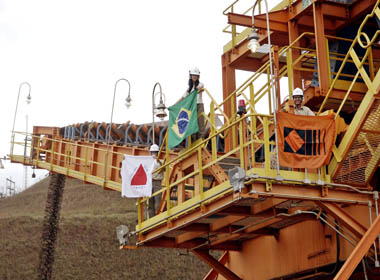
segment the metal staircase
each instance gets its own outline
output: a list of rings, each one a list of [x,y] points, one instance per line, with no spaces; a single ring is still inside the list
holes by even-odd
[[[333,81],[319,112],[323,111],[323,107],[328,101],[329,95],[348,60],[355,66],[356,72],[355,76],[352,81],[337,112],[338,115],[350,96],[352,88],[359,78],[364,81],[367,91],[356,112],[354,117],[339,146],[334,152],[334,157],[329,166],[329,172],[335,182],[345,184],[352,184],[357,186],[364,187],[368,184],[379,165],[380,161],[380,101],[379,97],[380,89],[380,66],[378,61],[376,65],[372,59],[372,55],[376,48],[378,48],[376,41],[380,32],[378,29],[371,39],[362,31],[370,18],[375,17],[380,20],[380,11],[379,6],[380,2],[378,0],[371,13],[366,16],[359,29],[358,34],[352,43],[344,59],[336,76]],[[359,47],[365,50],[364,58],[359,58],[356,51]],[[361,37],[366,39],[365,43],[361,42]]]

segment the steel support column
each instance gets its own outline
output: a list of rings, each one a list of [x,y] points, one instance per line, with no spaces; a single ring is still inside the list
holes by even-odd
[[[228,54],[222,55],[222,61],[223,69],[222,73],[223,81],[223,101],[236,89],[236,82],[235,69],[229,65],[229,61]],[[236,114],[236,95],[229,100],[224,103],[224,111],[228,118]],[[228,134],[225,139],[225,152],[228,152],[233,149],[234,143],[236,143],[236,129],[232,129]]]
[[[212,280],[216,279],[216,278],[219,274],[213,267],[209,272],[203,279],[204,280]],[[219,259],[218,261],[223,265],[227,262],[229,254],[228,255],[228,251],[225,251]]]
[[[333,280],[338,280],[349,279],[350,276],[364,256],[368,251],[379,234],[380,232],[380,216],[378,216],[374,222],[357,245],[348,258],[338,273]]]
[[[288,21],[289,39],[289,45],[293,43],[298,37],[299,36],[299,32],[297,23],[295,18],[295,20]],[[293,72],[293,89],[298,87],[302,89],[301,76],[300,71],[298,70],[293,69],[296,68],[300,68],[300,63],[296,63],[298,64],[292,66]],[[292,48],[291,53],[292,51],[292,59],[291,63],[296,60],[300,55],[300,50]],[[295,45],[295,47],[299,47],[300,45],[299,40]]]
[[[320,88],[321,95],[325,95],[329,89],[328,62],[328,53],[326,42],[324,27],[324,19],[321,6],[319,2],[313,2],[313,11],[314,25],[316,44],[316,51],[318,59],[317,61],[318,69],[319,88]]]
[[[209,266],[215,270],[224,277],[229,280],[241,280],[241,278],[239,277],[234,273],[226,267],[216,260],[210,255],[209,256],[208,250],[201,250],[197,249],[199,250],[193,250],[192,252],[204,262],[209,265]]]

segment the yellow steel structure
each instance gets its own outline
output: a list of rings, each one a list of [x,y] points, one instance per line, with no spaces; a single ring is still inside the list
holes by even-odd
[[[353,273],[359,277],[367,272],[368,263],[377,265],[380,241],[375,239],[379,234],[379,217],[371,227],[373,216],[378,215],[378,193],[380,182],[376,174],[380,161],[380,75],[379,26],[374,25],[380,18],[380,1],[355,1],[351,5],[329,1],[309,1],[282,1],[269,15],[274,45],[269,51],[273,52],[274,75],[272,83],[268,53],[250,54],[246,49],[250,27],[238,35],[236,25],[249,26],[248,10],[241,15],[234,13],[236,1],[225,10],[230,25],[224,30],[232,34],[232,41],[225,46],[222,58],[223,70],[223,101],[218,103],[208,90],[204,91],[211,99],[209,114],[203,113],[210,127],[207,139],[199,139],[179,151],[169,151],[167,135],[162,143],[159,157],[165,161],[162,167],[154,172],[166,171],[161,190],[152,195],[161,197],[161,205],[155,216],[146,219],[145,214],[149,198],[137,199],[138,222],[134,233],[137,237],[136,246],[179,248],[188,249],[213,268],[204,279],[310,279],[315,276],[324,279],[346,279]],[[17,155],[18,147],[26,144],[13,137],[11,160],[62,174],[117,191],[121,190],[121,163],[125,155],[148,155],[148,147],[135,145],[129,146],[79,140],[64,139],[57,128],[35,127],[28,146],[29,156]],[[275,139],[276,127],[273,108],[292,112],[294,107],[292,96],[293,89],[304,83],[304,102],[319,114],[334,113],[337,122],[348,112],[352,118],[335,147],[329,164],[317,170],[276,169]],[[238,190],[232,186],[228,172],[235,165],[245,170],[244,187]],[[360,21],[357,34],[352,38],[337,35],[333,30],[347,28],[347,21]],[[235,69],[254,71],[253,75],[236,89],[235,83]],[[283,103],[280,97],[281,80],[288,84],[289,101]],[[238,97],[247,103],[246,113],[237,114],[236,105]],[[329,48],[333,44],[350,44],[346,54]],[[256,28],[264,29],[265,14],[255,16]],[[209,250],[220,250],[224,252],[218,261],[209,254]],[[337,258],[348,261],[339,274]],[[220,128],[215,122],[216,116],[223,116],[224,122]],[[261,30],[259,42],[266,42],[268,34]],[[224,141],[224,152],[217,149],[217,139]],[[375,29],[371,37],[364,31],[368,26]],[[362,267],[355,268],[365,254],[367,258]],[[360,259],[349,255],[360,251]],[[311,84],[313,77],[318,77],[318,84]],[[376,279],[373,273],[367,279]],[[341,65],[334,69],[330,65]],[[276,94],[271,96],[272,87]]]

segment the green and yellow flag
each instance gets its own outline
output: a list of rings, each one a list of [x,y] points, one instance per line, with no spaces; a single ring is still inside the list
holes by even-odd
[[[181,143],[186,137],[198,132],[197,109],[197,90],[194,90],[185,98],[176,104],[168,108],[169,110],[169,135],[168,133],[169,140],[168,144],[169,150]]]

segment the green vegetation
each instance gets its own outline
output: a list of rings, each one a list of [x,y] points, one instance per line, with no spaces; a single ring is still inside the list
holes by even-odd
[[[116,227],[122,223],[132,227],[137,219],[135,204],[135,200],[122,198],[118,192],[106,191],[100,187],[86,184],[74,179],[67,179],[63,197],[61,216],[53,273],[53,279],[202,279],[210,268],[190,253],[178,255],[178,253],[187,253],[183,250],[142,248],[137,250],[119,250],[119,244],[116,235]],[[40,249],[42,225],[49,177],[21,193],[9,198],[0,199],[0,279],[36,279]]]

